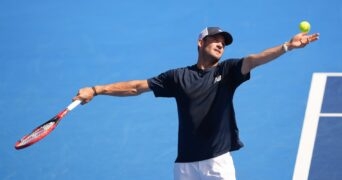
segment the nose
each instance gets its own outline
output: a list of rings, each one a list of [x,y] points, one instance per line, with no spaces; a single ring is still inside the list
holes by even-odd
[[[222,49],[223,49],[224,45],[221,43],[217,43],[217,48]]]

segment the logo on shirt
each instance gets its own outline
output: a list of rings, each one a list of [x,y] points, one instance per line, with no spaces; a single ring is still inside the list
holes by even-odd
[[[214,84],[221,81],[222,77],[221,79],[221,75],[217,75],[219,76],[215,77]]]

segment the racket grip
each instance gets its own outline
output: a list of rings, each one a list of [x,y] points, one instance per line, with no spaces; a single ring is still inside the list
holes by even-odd
[[[69,112],[70,111],[72,110],[79,105],[82,101],[80,100],[77,100],[73,101],[70,105],[69,104],[67,108]]]

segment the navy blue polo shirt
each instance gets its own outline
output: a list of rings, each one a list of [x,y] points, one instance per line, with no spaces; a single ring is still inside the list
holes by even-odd
[[[204,70],[199,69],[196,65],[175,69],[169,70],[155,77],[148,79],[149,88],[153,91],[156,97],[171,97],[175,98],[177,105],[179,122],[178,139],[178,153],[176,162],[193,162],[212,158],[234,150],[240,149],[243,145],[239,139],[238,130],[236,122],[233,104],[233,96],[236,89],[239,85],[250,78],[250,74],[244,75],[241,72],[241,68],[243,59],[228,59],[221,62],[217,66]]]

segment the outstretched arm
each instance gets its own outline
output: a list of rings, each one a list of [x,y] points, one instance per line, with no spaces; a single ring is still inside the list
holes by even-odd
[[[287,51],[289,51],[293,49],[302,48],[309,44],[310,43],[315,41],[319,39],[319,34],[317,33],[309,35],[306,33],[300,33],[296,35],[290,40],[290,41],[278,46],[264,50],[264,51],[258,54],[252,54],[245,57],[242,66],[241,71],[244,75],[245,74],[249,73],[252,69],[258,66],[269,62],[277,58],[283,54]]]
[[[77,99],[82,100],[82,104],[88,103],[88,102],[92,100],[94,96],[99,95],[123,96],[133,96],[138,95],[145,92],[150,91],[147,81],[148,80],[132,80],[134,81],[120,82],[104,85],[99,85],[91,87],[86,87],[79,90],[77,95],[72,99],[75,100]]]

